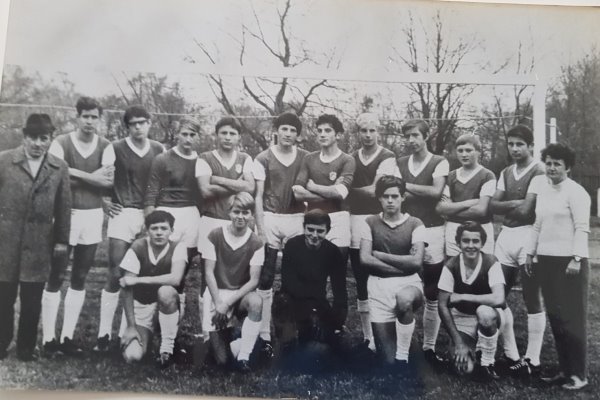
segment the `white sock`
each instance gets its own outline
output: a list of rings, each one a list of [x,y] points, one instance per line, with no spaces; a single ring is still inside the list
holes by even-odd
[[[65,337],[72,339],[80,314],[85,298],[86,290],[74,290],[69,286],[64,301],[64,314],[62,330],[60,337],[62,343]]]
[[[179,296],[179,317],[182,321],[185,314],[186,298],[186,294],[184,293],[180,293]]]
[[[502,342],[505,356],[511,360],[516,361],[520,359],[515,337],[514,330],[514,320],[513,315],[511,310],[508,306],[504,311],[505,321],[501,329],[500,333],[502,338]]]
[[[257,289],[256,291],[263,300],[262,313],[262,320],[259,332],[261,338],[266,341],[271,341],[271,333],[270,329],[271,321],[271,317],[273,298],[273,289],[261,290]]]
[[[525,358],[529,358],[532,364],[536,366],[540,364],[540,356],[546,324],[546,315],[545,311],[540,313],[532,314],[528,314],[528,343]]]
[[[235,359],[237,359],[238,355],[240,351],[241,341],[239,338],[231,342],[230,343],[230,349]]]
[[[489,337],[485,336],[478,330],[478,346],[481,351],[481,366],[488,366],[494,364],[496,351],[497,347],[497,343],[499,332],[498,330],[494,335]]]
[[[240,342],[240,346],[239,353],[237,357],[238,360],[249,360],[249,357],[254,347],[256,341],[258,337],[261,321],[253,321],[246,317],[242,325]]]
[[[159,311],[158,315],[158,319],[161,331],[160,353],[167,353],[172,354],[176,337],[178,330],[179,316],[179,312],[178,310],[170,314],[166,314]]]
[[[43,339],[43,343],[47,343],[55,339],[56,333],[56,321],[61,299],[61,291],[51,292],[44,290],[42,298],[42,307],[41,311],[42,317]]]
[[[361,323],[364,340],[369,340],[369,344],[368,346],[370,350],[375,351],[375,345],[373,335],[372,327],[370,319],[369,306],[368,300],[357,300],[357,311],[359,315]]]
[[[437,339],[441,322],[439,315],[438,308],[438,300],[426,300],[423,316],[423,350],[435,350],[435,346]]]
[[[405,325],[396,320],[396,337],[397,335],[396,344],[397,346],[395,358],[398,360],[408,361],[410,345],[415,326],[415,319],[411,323]]]
[[[108,334],[110,339],[112,335],[112,328],[114,317],[119,300],[119,291],[112,293],[107,291],[103,289],[101,293],[100,317],[98,337],[102,337]]]

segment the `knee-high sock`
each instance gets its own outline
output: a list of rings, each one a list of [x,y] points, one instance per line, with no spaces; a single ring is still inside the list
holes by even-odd
[[[540,313],[532,314],[528,314],[528,343],[525,358],[529,358],[532,364],[536,366],[540,364],[540,356],[546,324],[546,315],[545,311]]]
[[[261,323],[261,321],[253,321],[246,317],[242,325],[240,342],[240,346],[239,353],[237,357],[238,360],[249,360],[249,357],[253,349],[258,336]]]
[[[489,337],[485,336],[478,330],[478,346],[481,350],[481,366],[488,366],[494,364],[495,359],[495,355],[497,347],[497,343],[499,331],[498,331],[493,335]]]
[[[520,360],[519,354],[516,342],[514,331],[514,320],[513,315],[511,309],[507,307],[504,311],[505,321],[500,332],[502,339],[503,348],[505,353],[506,357],[514,361]]]
[[[62,330],[60,337],[62,343],[65,337],[72,339],[80,314],[85,298],[85,290],[78,291],[69,287],[64,300],[64,316]]]
[[[119,300],[119,291],[112,293],[107,291],[103,289],[101,293],[100,318],[98,336],[99,338],[107,335],[112,336],[112,328],[114,317]]]
[[[237,359],[239,352],[240,352],[241,340],[242,339],[238,338],[230,342],[230,349],[235,359]]]
[[[396,344],[397,346],[395,358],[398,360],[408,361],[410,345],[415,326],[415,319],[409,324],[402,324],[396,320],[396,337],[397,335]]]
[[[424,310],[423,319],[423,350],[435,350],[435,346],[437,339],[441,322],[438,311],[438,300],[428,300],[427,298]]]
[[[369,340],[370,344],[374,342],[372,328],[370,318],[369,309],[369,305],[368,300],[357,300],[357,311],[360,318],[363,335],[365,340]]]
[[[186,301],[186,294],[184,293],[179,293],[179,317],[182,321],[185,313]]]
[[[61,299],[61,291],[53,292],[49,292],[44,290],[42,298],[42,317],[43,339],[43,343],[49,342],[56,338],[56,321]]]
[[[261,325],[259,330],[259,334],[262,339],[266,341],[271,341],[271,333],[270,331],[272,306],[273,300],[273,289],[262,290],[258,289],[256,291],[263,300]]]
[[[166,314],[159,311],[158,317],[161,333],[160,353],[167,353],[172,354],[176,337],[178,331],[178,327],[180,315],[179,310],[178,310],[170,314]]]

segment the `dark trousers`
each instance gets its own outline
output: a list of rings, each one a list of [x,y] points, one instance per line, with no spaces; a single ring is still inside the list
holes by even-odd
[[[538,262],[536,274],[540,281],[543,297],[554,338],[561,370],[567,377],[575,375],[582,379],[587,378],[587,311],[589,280],[589,265],[587,259],[582,259],[580,272],[576,275],[567,275],[565,271],[572,257],[538,256]]]
[[[14,324],[14,306],[18,290],[20,285],[20,313],[17,337],[17,353],[30,353],[35,349],[41,308],[41,300],[45,283],[31,282],[0,282],[0,314],[3,320],[0,324],[0,351],[5,351],[8,347],[13,338]]]

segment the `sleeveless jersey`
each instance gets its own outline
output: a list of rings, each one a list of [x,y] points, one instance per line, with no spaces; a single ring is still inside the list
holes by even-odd
[[[367,165],[363,164],[359,156],[360,149],[353,152],[352,157],[354,158],[356,167],[352,184],[348,197],[348,204],[350,208],[350,213],[354,215],[362,215],[375,214],[381,211],[381,207],[378,200],[374,198],[362,195],[352,190],[352,188],[358,188],[371,185],[375,178],[377,170],[382,162],[389,158],[394,158],[395,154],[391,151],[382,147],[380,153]]]
[[[533,167],[517,180],[514,175],[514,164],[507,167],[502,171],[502,175],[504,182],[504,196],[503,200],[521,200],[525,198],[531,181],[535,176],[546,174],[541,163],[536,163]],[[516,216],[509,212],[504,216],[503,225],[509,227],[515,227],[528,225],[532,225],[535,221],[535,210],[533,209],[526,218]]]
[[[457,173],[457,169],[450,172],[448,176],[448,184],[450,191],[450,197],[453,202],[458,202],[471,199],[479,199],[479,195],[482,187],[487,182],[496,178],[492,171],[482,167],[468,182],[463,183],[458,180]],[[488,212],[486,216],[478,218],[469,218],[481,224],[492,222],[492,215],[488,208]],[[452,222],[461,223],[466,222],[460,218],[451,217],[447,219]]]
[[[177,244],[169,240],[169,248],[166,254],[154,265],[150,260],[148,252],[149,250],[149,242],[145,237],[134,241],[130,249],[135,253],[140,263],[140,270],[137,276],[157,276],[167,274],[171,272],[171,263],[174,251]],[[156,302],[159,285],[133,285],[133,296],[136,301],[143,304],[150,304]]]

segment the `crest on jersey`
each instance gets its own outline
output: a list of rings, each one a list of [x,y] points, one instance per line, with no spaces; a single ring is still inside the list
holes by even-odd
[[[235,169],[237,173],[241,173],[242,171],[242,165],[238,163],[238,164],[235,165]]]
[[[329,178],[331,181],[335,181],[337,179],[337,175],[335,171],[332,171],[331,173],[330,171]]]

